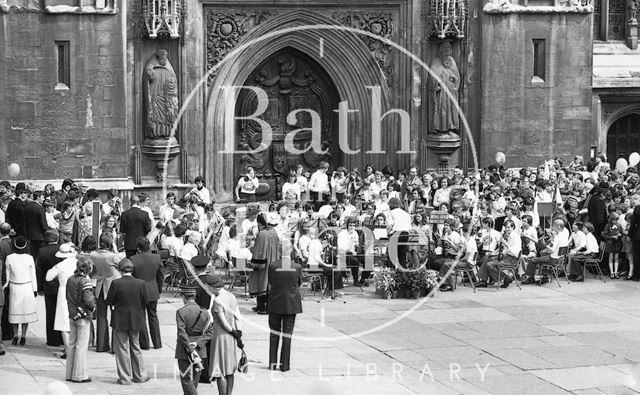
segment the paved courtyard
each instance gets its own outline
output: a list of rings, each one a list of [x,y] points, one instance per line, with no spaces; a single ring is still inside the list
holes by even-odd
[[[459,287],[454,293],[438,293],[420,305],[414,300],[384,300],[373,294],[372,287],[366,289],[369,294],[362,296],[357,289],[347,288],[353,294],[343,297],[348,302],[316,303],[310,293],[302,304],[306,312],[298,317],[292,355],[292,370],[284,374],[267,370],[268,336],[265,330],[267,318],[250,312],[253,300],[240,302],[245,321],[243,331],[250,363],[249,374],[236,376],[236,394],[590,394],[640,394],[640,287],[638,283],[620,280],[601,282],[590,279],[585,283],[523,287],[522,292],[513,286],[505,290],[480,290],[475,294],[468,288]],[[146,368],[152,377],[151,382],[124,387],[116,384],[115,360],[110,354],[89,352],[91,383],[70,385],[72,392],[80,394],[125,394],[180,393],[179,380],[174,376],[175,312],[182,302],[172,293],[163,295],[159,308],[164,348],[144,352]],[[7,355],[0,357],[0,394],[41,394],[49,382],[64,379],[64,361],[57,358],[59,350],[44,346],[44,301],[39,297],[40,321],[31,327],[26,347],[9,346]],[[200,393],[217,393],[215,386],[200,385]]]

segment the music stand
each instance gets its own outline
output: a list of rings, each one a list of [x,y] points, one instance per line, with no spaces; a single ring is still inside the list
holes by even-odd
[[[320,300],[317,301],[317,303],[329,302],[333,302],[336,301],[336,298],[344,296],[344,294],[340,292],[336,293],[334,283],[336,269],[332,265],[331,276],[331,294],[329,297],[325,297],[326,289],[326,287]],[[348,302],[347,301],[343,299],[340,299],[344,305]]]
[[[434,210],[427,214],[428,222],[430,224],[434,224],[436,225],[440,224],[444,224],[449,217],[449,213],[448,212],[440,211],[436,211]]]
[[[538,214],[542,219],[542,226],[545,231],[551,227],[551,221],[548,222],[549,226],[547,226],[547,218],[551,219],[556,208],[556,204],[552,202],[537,202],[537,208]]]

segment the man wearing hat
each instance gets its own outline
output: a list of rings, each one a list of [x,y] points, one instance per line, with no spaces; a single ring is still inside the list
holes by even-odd
[[[600,243],[601,239],[601,234],[605,227],[608,221],[608,217],[605,198],[604,197],[609,191],[609,184],[606,182],[600,182],[596,187],[596,192],[591,197],[588,202],[587,211],[588,209],[589,222],[593,223],[594,229],[593,234]]]
[[[130,385],[132,381],[136,383],[142,383],[148,381],[139,342],[139,336],[145,325],[144,314],[144,305],[148,303],[146,291],[145,282],[132,276],[134,267],[130,259],[121,259],[119,266],[122,277],[113,281],[107,295],[106,303],[113,308],[111,324],[113,331],[113,350],[115,354],[118,377],[117,382],[122,385]]]
[[[45,232],[45,239],[48,244],[41,248],[39,252],[39,256],[36,263],[37,268],[38,286],[39,290],[44,294],[46,315],[46,345],[56,347],[62,345],[62,340],[60,332],[54,330],[54,325],[59,284],[57,280],[49,281],[45,280],[45,274],[63,259],[55,256],[58,251],[58,238],[59,234],[56,230],[50,229]]]
[[[197,394],[197,388],[202,372],[206,372],[204,363],[208,356],[208,344],[211,339],[213,333],[208,306],[205,310],[195,302],[196,293],[199,287],[189,286],[180,286],[180,292],[182,296],[184,305],[176,311],[177,335],[177,339],[175,351],[175,355],[180,373],[180,380],[184,394]],[[194,351],[202,361],[199,366],[194,360],[193,355]]]
[[[252,258],[250,266],[253,270],[249,277],[249,293],[257,297],[257,306],[251,309],[259,314],[268,314],[267,310],[268,290],[268,273],[267,269],[269,265],[281,263],[282,253],[282,246],[277,233],[274,228],[278,223],[278,216],[274,213],[260,213],[257,218],[259,229],[252,251]]]
[[[10,238],[10,235],[12,228],[7,222],[0,223],[0,277],[1,281],[0,284],[4,284],[6,281],[5,261],[7,256],[13,253],[12,242]],[[8,308],[2,308],[3,305],[8,306],[9,289],[0,290],[0,314],[1,318],[0,335],[0,345],[3,340],[11,340],[13,336],[11,326],[8,320]]]
[[[7,208],[5,217],[7,222],[11,225],[15,232],[16,236],[25,236],[25,222],[24,211],[28,194],[28,191],[24,183],[20,183],[16,186],[15,197],[9,204]]]

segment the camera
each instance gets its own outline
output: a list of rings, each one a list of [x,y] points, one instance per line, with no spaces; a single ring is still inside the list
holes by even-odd
[[[78,306],[78,311],[72,318],[72,320],[76,321],[79,319],[87,317],[89,314],[89,313],[85,311],[82,307]]]

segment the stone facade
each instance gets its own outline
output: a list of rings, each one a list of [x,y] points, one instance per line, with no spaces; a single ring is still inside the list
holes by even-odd
[[[482,77],[481,164],[492,164],[497,151],[505,152],[508,167],[537,166],[542,160],[554,157],[570,158],[576,154],[589,155],[589,147],[595,140],[591,128],[591,76],[592,64],[591,15],[587,13],[486,13],[483,20]],[[544,80],[533,76],[534,68],[533,39],[546,41]]]
[[[22,166],[21,178],[34,179],[92,178],[97,179],[127,178],[130,173],[130,138],[126,125],[125,88],[124,79],[125,57],[120,19],[110,15],[94,15],[54,14],[39,12],[11,12],[0,16],[0,31],[4,32],[0,46],[0,68],[3,72],[0,87],[0,123],[3,127],[0,136],[0,178],[8,178],[7,164],[15,162]],[[68,89],[57,87],[56,41],[69,42],[71,83]]]
[[[146,191],[160,202],[163,185],[156,180],[156,156],[144,155],[143,67],[158,50],[165,49],[176,74],[179,104],[185,110],[176,130],[175,158],[167,166],[169,188],[184,188],[198,175],[204,175],[208,186],[219,200],[230,200],[237,173],[237,158],[222,152],[226,110],[219,86],[245,83],[271,55],[287,48],[303,54],[306,64],[321,69],[340,101],[349,100],[349,107],[362,110],[350,118],[350,147],[363,151],[331,163],[361,168],[367,163],[399,169],[415,164],[422,170],[438,168],[442,149],[427,138],[428,106],[427,72],[401,50],[372,38],[335,31],[298,31],[261,41],[257,46],[243,50],[233,61],[225,63],[226,56],[239,46],[268,33],[307,24],[322,24],[358,28],[396,43],[427,65],[435,58],[442,41],[449,41],[460,75],[459,104],[467,118],[468,134],[462,122],[459,146],[449,158],[449,166],[474,167],[473,145],[481,167],[493,164],[496,151],[505,151],[508,166],[536,165],[549,156],[588,155],[590,145],[604,150],[606,143],[606,112],[621,87],[592,85],[593,61],[593,8],[588,0],[545,7],[529,6],[524,2],[461,0],[442,19],[431,11],[440,0],[353,0],[346,2],[279,0],[265,5],[263,1],[183,0],[180,38],[145,36],[142,1],[84,0],[78,4],[65,0],[0,0],[0,31],[5,32],[0,49],[1,82],[0,133],[0,178],[7,178],[7,164],[16,162],[23,170],[19,178],[47,181],[67,178],[91,180],[101,190],[118,180],[120,189]],[[381,142],[386,154],[364,152],[372,148],[370,113],[371,95],[366,85],[380,85],[385,110],[397,108],[410,114],[409,137],[412,154],[396,154],[402,143],[396,114],[385,119]],[[57,85],[56,42],[68,42],[70,57],[70,86]],[[544,78],[533,78],[534,40],[545,40]],[[438,24],[461,13],[459,26],[438,29]],[[221,67],[208,77],[202,78],[211,66]],[[632,64],[629,77],[638,79]]]

